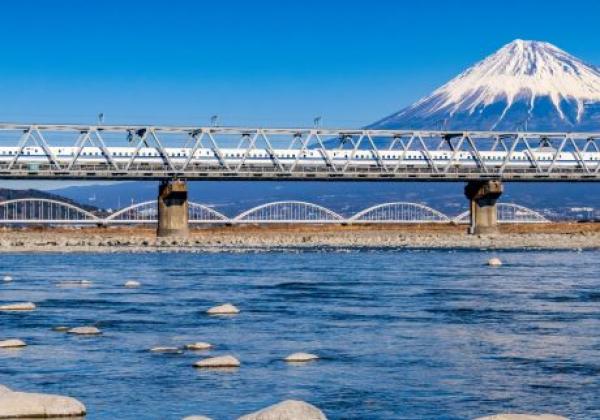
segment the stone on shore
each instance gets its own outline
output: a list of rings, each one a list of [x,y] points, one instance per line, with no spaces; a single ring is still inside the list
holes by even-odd
[[[55,395],[35,393],[17,392],[12,391],[7,388],[0,386],[0,419],[19,418],[47,418],[84,416],[86,413],[86,408],[82,403],[75,399],[70,397]]]
[[[5,282],[9,282],[13,281],[13,278],[11,276],[7,275],[3,277],[3,281]]]
[[[190,350],[207,350],[213,348],[212,344],[204,342],[198,342],[194,343],[185,345],[185,349]]]
[[[24,341],[17,339],[8,339],[6,340],[1,340],[0,343],[0,348],[16,348],[25,347],[26,343]]]
[[[0,307],[0,311],[32,311],[36,309],[36,305],[34,303],[30,302],[20,302],[22,303],[17,303],[2,305]]]
[[[284,359],[287,363],[288,362],[300,363],[313,361],[319,359],[319,356],[313,354],[301,352],[297,352],[299,353],[294,353],[288,356]]]
[[[236,368],[240,366],[240,361],[234,357],[229,355],[225,355],[227,356],[222,356],[207,358],[194,363],[194,367],[201,368]]]
[[[484,417],[480,417],[474,420],[569,420],[568,418],[561,416],[549,414],[513,414],[507,413],[505,414],[500,414],[489,416]]]
[[[490,259],[489,258],[487,265],[493,267],[498,267],[502,265],[502,261],[499,258],[495,257]]]
[[[287,400],[265,408],[259,411],[241,417],[237,420],[325,420],[327,419],[324,413],[316,407],[303,401],[293,400]]]
[[[207,310],[208,315],[234,315],[239,313],[240,312],[238,308],[231,304],[227,303],[228,304],[225,304],[213,307]]]
[[[141,286],[141,283],[137,281],[133,280],[130,280],[124,283],[124,285],[125,288],[137,288]]]
[[[67,333],[71,334],[80,335],[97,335],[101,334],[101,332],[98,328],[91,326],[83,326],[81,327],[77,327],[67,330]]]

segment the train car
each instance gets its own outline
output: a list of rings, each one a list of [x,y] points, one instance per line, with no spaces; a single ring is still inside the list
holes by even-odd
[[[278,149],[272,150],[257,148],[249,150],[245,149],[224,148],[217,151],[207,148],[165,148],[166,157],[175,165],[182,165],[189,161],[190,165],[197,167],[219,166],[224,160],[229,166],[262,167],[271,167],[278,162],[285,167],[320,167],[330,165],[338,167],[375,168],[383,165],[390,167],[427,168],[432,164],[441,168],[450,167],[474,168],[479,166],[478,160],[472,152],[432,151],[428,152],[416,151],[381,150],[377,152],[370,150],[332,150],[310,149],[302,150]],[[600,152],[587,152],[576,154],[572,152],[561,152],[555,157],[556,151],[546,148],[542,150],[534,149],[530,151],[514,151],[510,153],[510,159],[506,161],[509,151],[487,151],[479,152],[479,158],[489,167],[506,167],[523,169],[539,167],[580,168],[583,162],[593,167],[600,165]],[[165,165],[165,158],[156,147],[141,147],[137,152],[135,147],[108,147],[107,150],[111,160],[119,164],[132,164],[151,166]],[[50,147],[50,151],[59,164],[69,164],[76,156],[77,164],[101,165],[108,163],[101,148],[95,147]],[[45,152],[41,147],[25,147],[21,151],[16,147],[0,147],[0,165],[15,161],[21,164],[41,164],[49,162]]]

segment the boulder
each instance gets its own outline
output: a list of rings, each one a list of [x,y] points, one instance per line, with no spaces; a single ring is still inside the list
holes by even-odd
[[[496,257],[489,259],[487,263],[488,265],[489,266],[494,267],[498,267],[502,265],[502,261],[499,258]]]
[[[80,335],[97,335],[101,334],[101,332],[98,328],[91,326],[83,326],[81,327],[77,327],[67,330],[67,333],[71,334]]]
[[[13,281],[13,278],[11,276],[7,275],[3,277],[3,281],[5,282],[9,282]]]
[[[1,340],[0,343],[0,348],[14,348],[25,347],[26,345],[27,344],[23,341],[18,339],[10,339],[6,340]]]
[[[124,283],[124,285],[125,288],[137,288],[141,286],[141,283],[137,281],[133,280],[130,280]]]
[[[256,412],[241,417],[237,420],[326,420],[326,417],[324,413],[316,407],[303,401],[291,400],[287,400],[268,407]]]
[[[70,397],[55,395],[35,393],[15,392],[9,390],[8,392],[0,392],[0,419],[17,418],[42,418],[65,417],[84,416],[86,413],[86,408],[82,403],[75,399]]]
[[[34,303],[30,302],[20,302],[22,303],[17,303],[2,305],[0,307],[0,311],[31,311],[36,309],[36,305]]]
[[[201,368],[235,368],[240,366],[240,361],[234,357],[229,355],[225,355],[227,356],[222,356],[207,358],[194,363],[194,367]]]
[[[228,304],[225,304],[213,307],[207,310],[208,315],[234,315],[239,313],[240,312],[238,308],[231,304],[227,303]]]
[[[320,358],[317,355],[308,353],[300,352],[296,353],[294,353],[288,356],[284,359],[287,362],[291,362],[298,363],[314,361]]]
[[[207,350],[213,348],[212,344],[204,342],[198,342],[194,343],[185,345],[185,349],[190,350]]]
[[[508,413],[506,414],[500,414],[489,416],[481,417],[474,420],[568,420],[568,418],[561,416],[549,414],[512,414]]]

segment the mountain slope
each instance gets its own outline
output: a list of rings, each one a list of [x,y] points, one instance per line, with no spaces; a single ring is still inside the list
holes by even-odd
[[[543,42],[516,40],[467,70],[426,97],[401,111],[372,124],[369,128],[388,128],[498,130],[576,131],[600,130],[600,70],[584,62],[551,44]]]

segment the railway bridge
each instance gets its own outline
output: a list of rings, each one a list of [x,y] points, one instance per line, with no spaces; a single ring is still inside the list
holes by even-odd
[[[0,179],[38,180],[43,179],[72,180],[158,180],[158,235],[187,235],[189,220],[189,205],[187,195],[187,182],[196,180],[359,181],[441,181],[466,183],[465,194],[469,202],[470,233],[493,232],[498,224],[496,202],[503,192],[504,182],[543,182],[552,181],[585,182],[600,181],[600,133],[518,132],[276,128],[120,125],[0,124]]]

